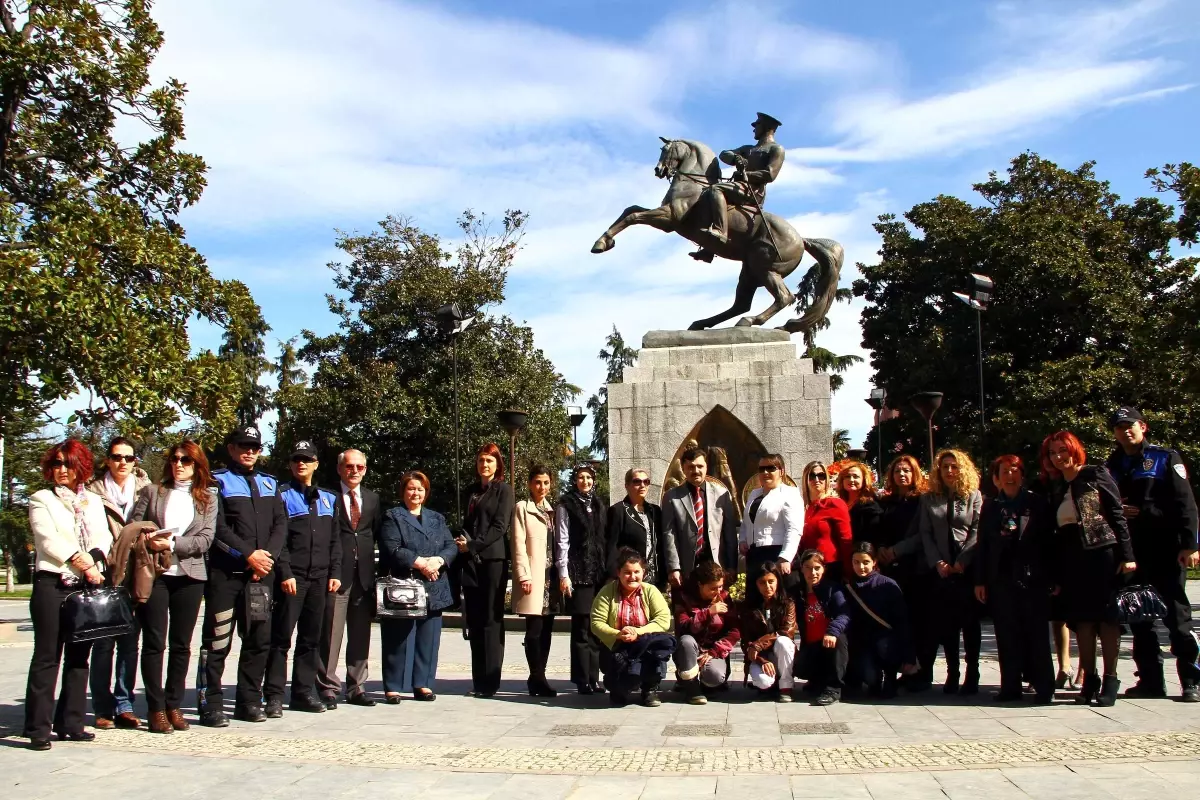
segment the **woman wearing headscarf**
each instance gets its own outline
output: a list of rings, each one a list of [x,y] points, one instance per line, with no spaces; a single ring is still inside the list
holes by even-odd
[[[592,631],[591,614],[596,591],[606,581],[606,507],[595,493],[595,470],[589,464],[579,464],[572,471],[572,487],[560,499],[555,518],[555,557],[559,578],[559,587],[571,619],[571,678],[580,694],[604,693],[600,680],[600,641]]]
[[[105,582],[106,556],[113,543],[101,498],[84,489],[93,472],[93,455],[81,442],[70,439],[49,448],[41,458],[42,473],[50,487],[33,493],[28,507],[37,562],[29,608],[35,638],[26,691],[24,734],[29,737],[31,750],[49,751],[52,726],[60,740],[92,741],[96,735],[84,730],[90,642],[70,643],[62,624],[61,607],[67,595],[79,589],[85,581],[96,586]],[[62,689],[56,706],[54,693],[62,663]]]

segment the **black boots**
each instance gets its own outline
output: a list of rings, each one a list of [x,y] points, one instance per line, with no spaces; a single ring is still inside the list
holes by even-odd
[[[1091,672],[1086,672],[1085,676],[1079,693],[1075,699],[1076,704],[1090,704],[1099,694],[1101,687],[1101,681],[1099,676]]]
[[[1120,679],[1115,675],[1104,675],[1102,683],[1102,687],[1097,697],[1096,702],[1098,706],[1107,707],[1114,706],[1119,693],[1120,685]]]
[[[959,689],[959,695],[974,695],[978,693],[980,676],[978,662],[968,663],[965,680]]]

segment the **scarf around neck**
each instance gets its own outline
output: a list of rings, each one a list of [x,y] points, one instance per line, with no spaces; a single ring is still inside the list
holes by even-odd
[[[54,488],[54,492],[74,513],[74,531],[81,551],[87,553],[91,548],[92,534],[87,521],[85,510],[88,501],[87,492],[83,484],[79,484],[75,491],[57,484]]]

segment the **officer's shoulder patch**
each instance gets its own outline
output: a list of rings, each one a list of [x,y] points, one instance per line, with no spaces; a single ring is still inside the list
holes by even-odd
[[[1187,480],[1187,473],[1185,465],[1182,463],[1177,463],[1173,465],[1174,471],[1183,479]]]

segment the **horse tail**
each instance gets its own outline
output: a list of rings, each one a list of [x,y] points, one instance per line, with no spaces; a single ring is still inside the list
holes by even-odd
[[[832,239],[804,239],[804,249],[815,258],[820,269],[811,302],[806,305],[803,315],[795,319],[790,320],[782,327],[790,332],[806,332],[826,316],[835,299],[840,279],[840,273],[844,259],[844,249],[840,244]]]

